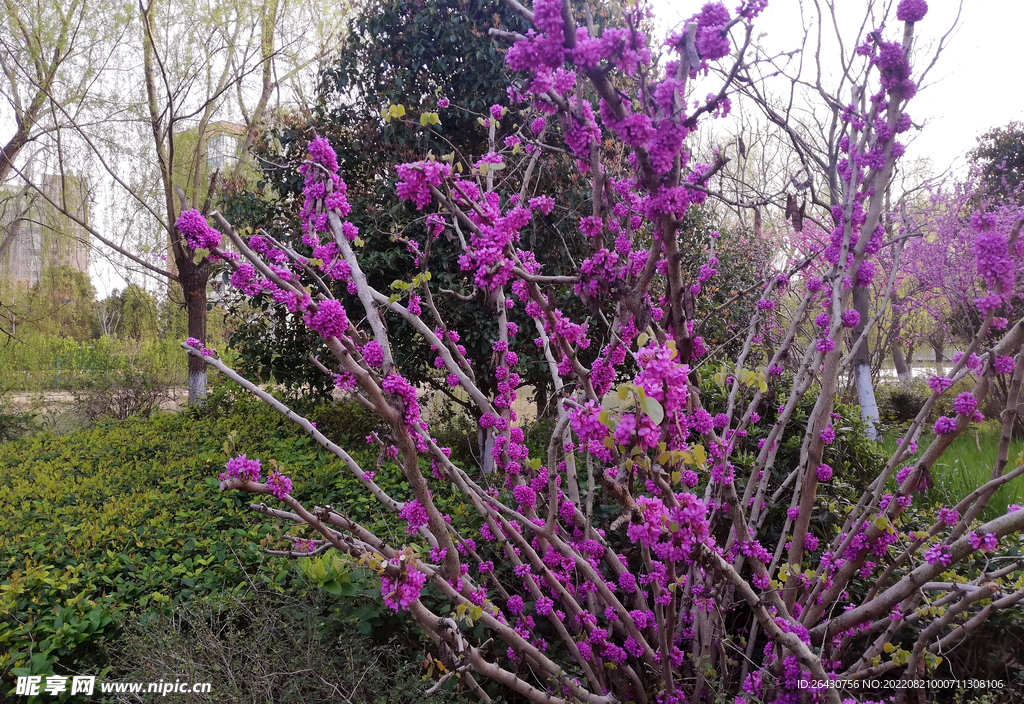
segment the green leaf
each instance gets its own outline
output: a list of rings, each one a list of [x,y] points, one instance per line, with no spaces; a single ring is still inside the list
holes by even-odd
[[[664,409],[660,403],[652,397],[646,396],[641,403],[641,407],[643,411],[652,421],[655,425],[659,425],[663,422],[665,415]]]

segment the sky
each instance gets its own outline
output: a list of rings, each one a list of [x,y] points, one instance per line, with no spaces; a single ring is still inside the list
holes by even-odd
[[[1024,21],[1024,5],[1017,0],[964,0],[959,22],[934,68],[929,72],[925,85],[909,104],[908,111],[916,123],[924,122],[925,126],[908,148],[907,158],[930,158],[937,173],[951,166],[962,173],[963,155],[975,145],[977,137],[990,129],[1015,120],[1024,120],[1024,81],[1020,78],[1022,70],[1020,27]],[[813,12],[813,2],[796,0],[770,0],[767,8],[755,22],[755,35],[765,31],[762,44],[774,51],[785,51],[799,47],[802,31],[800,8]],[[923,48],[935,42],[954,25],[961,4],[956,0],[928,0],[929,12],[916,28],[917,46]],[[701,4],[674,0],[653,0],[656,17],[663,18],[671,25],[683,22],[698,10]],[[866,3],[859,0],[834,0],[840,9],[841,31],[856,32]],[[738,0],[725,0],[730,9],[739,4]]]
[[[921,91],[912,101],[908,110],[916,123],[924,123],[925,127],[908,147],[906,159],[929,158],[936,173],[953,166],[954,173],[963,173],[964,154],[975,145],[978,136],[991,128],[1024,118],[1024,81],[1020,80],[1021,66],[1019,33],[1024,17],[1024,5],[1012,0],[965,0],[958,25]],[[813,11],[813,2],[806,0],[770,0],[768,7],[755,22],[755,34],[766,33],[760,40],[769,50],[786,51],[799,46],[803,30],[800,19],[801,6]],[[925,50],[953,26],[960,4],[954,0],[929,0],[929,14],[917,26],[918,47]],[[702,3],[683,0],[653,0],[656,15],[663,27],[677,25],[698,11]],[[94,254],[92,267],[94,282],[101,296],[124,284],[109,263]],[[865,3],[860,0],[834,0],[840,7],[841,30],[856,31]],[[734,7],[740,0],[726,0],[727,7]]]

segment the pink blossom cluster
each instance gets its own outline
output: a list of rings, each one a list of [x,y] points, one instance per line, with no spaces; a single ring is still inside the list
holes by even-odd
[[[322,137],[315,137],[308,146],[310,160],[299,167],[300,174],[304,176],[304,202],[300,212],[304,244],[311,247],[320,246],[319,233],[329,231],[328,222],[329,213],[335,213],[342,218],[347,217],[352,208],[346,198],[347,187],[344,181],[338,174],[338,162],[335,152],[326,139]],[[354,240],[358,232],[354,225],[349,224],[345,232],[348,239]]]
[[[928,6],[926,0],[900,0],[897,10],[897,20],[905,22],[917,22],[924,18],[928,10]]]
[[[271,471],[266,482],[271,489],[271,493],[277,498],[282,500],[292,492],[292,483],[290,478],[284,474],[276,471]]]
[[[414,499],[405,503],[398,515],[407,522],[406,530],[407,534],[412,535],[416,533],[420,528],[427,525],[429,520],[427,512],[424,506],[418,500]]]
[[[693,494],[682,493],[674,495],[678,505],[668,508],[660,498],[638,496],[637,503],[641,510],[643,522],[630,524],[626,534],[630,540],[648,546],[662,561],[690,563],[699,545],[710,544],[709,525],[707,519],[707,509],[704,503]]]
[[[185,342],[186,346],[199,351],[202,356],[212,357],[216,355],[215,350],[205,347],[199,339],[190,336]]]
[[[204,249],[212,251],[220,246],[222,242],[222,234],[209,225],[205,217],[196,209],[183,210],[176,222],[177,229],[184,236],[188,246],[194,250]]]
[[[397,612],[408,609],[411,604],[418,599],[421,591],[426,581],[426,575],[414,566],[407,562],[403,563],[398,557],[390,559],[390,564],[393,568],[397,568],[402,573],[396,578],[385,572],[381,578],[381,595],[384,601],[385,605]]]
[[[306,325],[326,339],[343,336],[348,327],[348,319],[343,305],[335,299],[329,299],[320,302],[315,311],[311,308],[306,311],[304,319]]]
[[[397,193],[401,199],[413,201],[419,211],[432,202],[432,196],[430,190],[431,186],[440,187],[444,180],[452,176],[451,166],[445,163],[431,160],[397,165],[396,170],[399,180],[397,184]]]
[[[987,533],[983,536],[979,535],[973,531],[968,535],[971,546],[974,550],[980,550],[983,552],[993,552],[998,546],[998,537],[993,533]]]
[[[228,479],[235,478],[255,482],[259,482],[261,478],[261,463],[259,459],[251,459],[247,458],[246,453],[238,456],[230,458],[225,465],[225,472],[220,474],[219,479],[223,481]]]

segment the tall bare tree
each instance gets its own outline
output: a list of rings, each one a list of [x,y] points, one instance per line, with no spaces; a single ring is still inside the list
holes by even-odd
[[[92,174],[94,190],[104,189],[104,201],[118,204],[101,225],[76,218],[96,242],[115,252],[125,267],[169,282],[168,293],[186,309],[189,337],[206,340],[207,293],[212,261],[189,252],[174,224],[183,206],[207,209],[217,197],[221,172],[207,160],[207,149],[214,136],[231,137],[230,157],[238,159],[251,148],[268,116],[284,106],[303,100],[310,90],[300,82],[316,75],[316,63],[327,57],[345,12],[343,7],[325,11],[304,0],[224,0],[200,5],[172,0],[142,0],[125,22],[126,30],[108,44],[104,61],[93,69],[98,77],[88,88],[89,109],[84,110],[43,82],[36,86],[55,126],[45,145],[49,167],[63,174],[75,170]],[[189,360],[189,402],[199,402],[206,393],[206,366]],[[63,204],[40,192],[55,208]]]

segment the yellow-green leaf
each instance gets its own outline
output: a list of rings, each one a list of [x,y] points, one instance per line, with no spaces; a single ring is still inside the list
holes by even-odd
[[[641,407],[644,412],[651,420],[656,425],[660,425],[664,419],[665,415],[664,409],[660,403],[652,397],[644,397]]]

